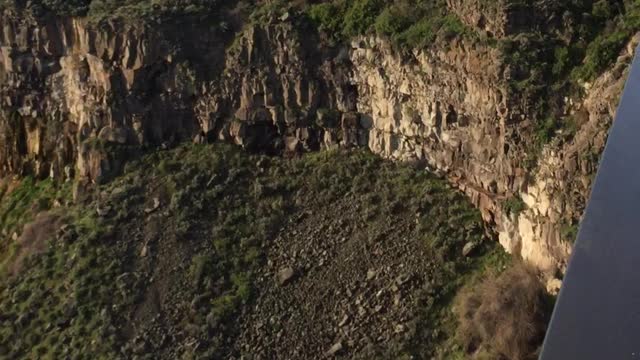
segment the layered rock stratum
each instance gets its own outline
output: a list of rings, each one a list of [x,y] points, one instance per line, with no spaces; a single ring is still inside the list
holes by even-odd
[[[399,49],[382,36],[357,37],[343,45],[327,44],[319,33],[292,13],[264,22],[248,23],[234,34],[200,23],[165,24],[110,21],[95,23],[83,18],[53,17],[36,18],[7,10],[0,19],[0,165],[3,176],[33,174],[62,181],[74,178],[85,184],[102,183],[121,171],[125,158],[120,155],[134,149],[169,147],[181,141],[229,141],[250,150],[271,153],[295,153],[334,147],[365,147],[382,156],[423,166],[445,177],[467,194],[499,236],[499,242],[510,252],[523,257],[550,276],[564,269],[571,251],[572,236],[567,230],[581,216],[634,49],[635,41],[624,50],[614,66],[586,88],[585,95],[561,99],[563,113],[577,120],[576,136],[546,144],[534,164],[530,164],[535,125],[528,98],[514,91],[510,81],[515,71],[492,40],[515,35],[524,28],[539,27],[551,5],[514,7],[500,1],[492,5],[476,0],[449,0],[446,5],[468,26],[487,35],[491,41],[455,37],[447,45],[416,50]],[[505,210],[505,201],[520,197],[527,206],[519,212]],[[536,16],[521,16],[532,11]]]

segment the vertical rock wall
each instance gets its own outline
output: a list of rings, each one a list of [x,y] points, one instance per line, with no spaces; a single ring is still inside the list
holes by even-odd
[[[6,15],[0,19],[0,123],[2,138],[0,142],[0,168],[4,174],[33,174],[39,177],[50,176],[57,178],[71,177],[76,170],[79,177],[97,181],[108,176],[118,167],[105,148],[111,146],[145,146],[189,138],[196,129],[193,106],[196,90],[197,74],[187,61],[196,50],[187,42],[176,44],[161,32],[142,25],[129,25],[117,22],[90,25],[85,19],[51,18],[38,20]],[[210,33],[210,39],[202,44],[210,44],[210,49],[217,49],[219,55],[211,57],[205,52],[201,54],[202,62],[214,67],[224,59],[224,43]],[[183,29],[184,38],[188,38],[193,29]]]
[[[117,149],[168,145],[181,140],[233,142],[246,148],[277,153],[307,151],[336,146],[365,146],[384,157],[421,164],[447,177],[470,197],[488,223],[493,224],[505,249],[522,256],[549,274],[564,269],[571,247],[566,221],[582,213],[624,79],[632,47],[619,59],[617,66],[595,82],[584,100],[568,101],[567,112],[577,119],[578,131],[571,141],[557,141],[546,146],[534,171],[524,167],[533,137],[532,121],[526,115],[525,105],[506,87],[509,71],[498,48],[477,40],[454,40],[445,47],[409,52],[396,51],[387,41],[374,37],[360,38],[343,47],[323,47],[315,34],[293,17],[275,20],[269,24],[247,26],[233,41],[196,25],[181,30],[184,39],[171,38],[176,29],[109,23],[97,27],[81,19],[25,19],[5,15],[0,20],[0,168],[3,175],[26,174],[100,182],[118,171],[121,164]],[[500,10],[500,3],[485,12],[486,1],[448,0],[449,6],[466,22],[500,38],[521,24],[510,23],[512,8]],[[505,213],[502,202],[519,195],[528,206],[519,214]]]

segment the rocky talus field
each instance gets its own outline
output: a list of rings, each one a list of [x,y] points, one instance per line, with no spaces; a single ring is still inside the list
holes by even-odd
[[[535,360],[566,268],[592,183],[640,35],[640,2],[631,0],[63,0],[0,0],[0,359],[480,359]]]
[[[31,219],[14,245],[4,249],[3,271],[11,275],[1,288],[2,340],[0,350],[10,358],[197,358],[311,359],[332,355],[357,358],[424,357],[463,351],[455,341],[453,298],[460,287],[479,281],[483,275],[504,270],[512,261],[487,234],[479,212],[445,181],[424,171],[383,160],[365,151],[328,151],[293,159],[252,156],[230,146],[192,145],[148,154],[128,164],[126,174],[96,188],[94,198],[73,203],[68,185],[38,185],[30,180],[23,181],[2,198],[2,224],[11,229],[24,219]]]

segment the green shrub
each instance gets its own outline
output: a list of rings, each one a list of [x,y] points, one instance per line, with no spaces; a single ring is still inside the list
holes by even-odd
[[[422,48],[434,42],[436,35],[431,19],[422,19],[397,36],[397,40],[402,44],[410,48]]]
[[[341,29],[344,21],[344,9],[342,6],[328,2],[329,3],[316,4],[311,6],[308,11],[308,14],[310,18],[316,25],[321,30],[334,35],[338,35],[342,33]]]
[[[448,14],[442,18],[442,23],[440,28],[445,38],[449,39],[457,36],[463,34],[466,30],[465,26],[457,16],[452,14]]]
[[[589,80],[593,79],[613,63],[628,40],[630,34],[625,31],[616,31],[618,32],[597,37],[587,48],[584,64],[581,68],[579,68],[577,73],[580,78],[585,80]]]
[[[211,303],[212,308],[211,313],[218,319],[222,319],[227,317],[233,314],[236,309],[239,305],[239,301],[238,297],[232,294],[227,294],[222,296],[214,298]]]
[[[568,69],[570,65],[571,59],[568,47],[561,47],[554,50],[554,55],[555,59],[552,71],[555,76],[559,76],[565,73]]]
[[[610,0],[599,0],[593,4],[592,13],[594,17],[602,19],[610,19],[614,14],[613,5],[610,4]]]
[[[346,12],[344,17],[343,32],[345,36],[351,37],[363,34],[367,32],[375,22],[378,15],[383,9],[385,4],[383,0],[354,0],[352,4]]]
[[[232,274],[231,279],[232,285],[233,283],[235,293],[239,300],[243,302],[248,301],[252,293],[251,276],[247,273],[241,272]]]
[[[574,79],[579,79],[587,81],[592,80],[599,75],[615,61],[620,53],[624,46],[634,34],[640,31],[640,2],[637,1],[625,2],[624,6],[617,5],[617,6],[612,5],[611,1],[603,0],[593,3],[592,14],[596,21],[596,25],[590,28],[598,31],[590,31],[588,38],[589,42],[585,51],[583,64],[574,70],[572,74]]]
[[[536,126],[535,137],[537,144],[541,147],[551,141],[559,127],[559,125],[555,117],[549,117],[544,120],[537,123]]]
[[[190,269],[191,276],[194,284],[198,287],[202,282],[203,278],[207,277],[207,273],[211,272],[213,268],[213,264],[212,264],[215,260],[211,256],[203,254],[199,254],[192,259],[192,263]]]
[[[257,6],[251,14],[251,20],[256,23],[266,24],[273,19],[279,17],[283,15],[285,11],[289,9],[289,3],[284,0],[275,0],[273,1],[264,2],[258,6]]]
[[[568,241],[572,243],[576,240],[578,233],[579,229],[579,225],[576,223],[571,222],[567,222],[563,224],[562,225],[560,231],[563,240]]]
[[[89,8],[89,6],[92,0],[42,0],[43,5],[59,14],[75,16],[82,15],[86,14]]]
[[[169,17],[209,13],[216,12],[219,8],[232,2],[217,0],[213,1],[205,0],[30,0],[27,7],[36,15],[43,15],[48,12],[56,15],[69,16],[87,16],[97,21],[112,17],[120,17],[130,19],[142,19],[155,16],[164,16]],[[5,0],[0,3],[0,7],[13,7],[17,4],[22,4],[26,2],[19,0]]]
[[[423,47],[433,42],[439,36],[446,40],[470,32],[457,16],[448,12],[445,1],[440,0],[425,2],[410,0],[400,0],[392,2],[386,2],[382,0],[358,0],[349,2],[331,1],[309,6],[306,11],[308,16],[320,30],[327,33],[334,38],[351,37],[364,34],[373,29],[377,34],[389,37],[398,45],[409,47]]]
[[[522,211],[526,209],[526,205],[520,196],[513,196],[505,201],[503,204],[503,210],[509,214],[519,215]]]
[[[389,36],[395,35],[405,30],[412,24],[413,20],[411,17],[411,9],[407,6],[401,6],[393,5],[386,8],[377,18],[375,24],[375,29],[378,34]]]

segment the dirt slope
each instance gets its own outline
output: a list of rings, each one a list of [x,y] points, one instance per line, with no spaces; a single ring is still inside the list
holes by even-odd
[[[153,152],[128,165],[124,175],[96,190],[85,203],[73,205],[66,201],[71,192],[65,186],[30,187],[23,201],[2,210],[2,219],[24,208],[27,214],[44,213],[56,220],[57,232],[46,234],[46,245],[25,255],[18,242],[2,245],[15,251],[3,252],[2,263],[10,266],[18,253],[24,258],[21,270],[13,276],[3,269],[0,285],[0,353],[11,358],[136,358],[163,359],[192,358],[315,359],[331,355],[344,358],[390,358],[409,354],[421,359],[456,350],[452,343],[451,300],[457,289],[487,267],[500,268],[506,259],[486,237],[480,216],[459,192],[425,172],[382,160],[364,151],[320,152],[292,160],[248,155],[229,146],[184,146],[168,151]],[[5,231],[22,231],[16,222],[1,223]],[[15,190],[1,201],[7,204]],[[32,207],[40,202],[42,209]]]

